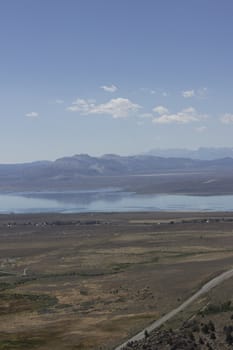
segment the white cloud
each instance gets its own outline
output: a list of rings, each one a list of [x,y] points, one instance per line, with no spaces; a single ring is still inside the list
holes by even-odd
[[[68,110],[74,112],[79,112],[84,115],[90,115],[94,114],[99,115],[109,115],[113,117],[114,118],[123,118],[128,117],[131,113],[135,113],[142,107],[132,102],[128,99],[122,98],[116,98],[102,104],[96,104],[92,100],[78,99],[72,103],[72,106],[68,107]]]
[[[64,102],[64,100],[60,99],[56,99],[55,102],[57,104],[63,104]]]
[[[190,90],[186,90],[182,91],[182,96],[185,98],[190,98],[194,97],[201,98],[206,98],[208,94],[208,89],[206,87],[202,87],[197,90],[192,89]]]
[[[153,114],[151,113],[142,113],[144,114],[140,114],[139,117],[142,118],[153,118]]]
[[[140,91],[144,92],[142,93],[156,94],[156,90],[151,89],[149,88],[143,87],[139,89],[141,90]]]
[[[140,108],[140,106],[131,102],[129,99],[121,98],[116,98],[118,99],[113,99],[108,102],[104,104],[97,105],[89,112],[92,114],[106,114],[110,115],[114,118],[116,118],[127,117],[130,113],[135,112]]]
[[[30,112],[24,115],[27,117],[34,118],[35,118],[39,116],[39,113],[35,112]]]
[[[140,126],[144,125],[144,122],[140,120],[141,121],[137,121],[136,123],[139,127]]]
[[[158,106],[154,108],[153,107],[153,112],[160,114],[158,115],[163,115],[168,113],[168,109],[166,107],[159,105],[161,106]]]
[[[112,93],[117,91],[118,90],[117,86],[116,86],[112,84],[113,85],[107,86],[106,85],[99,87],[102,89],[107,92],[111,92]]]
[[[158,88],[157,90],[159,94],[163,97],[168,97],[169,93],[162,88]]]
[[[206,118],[208,117],[205,115],[198,114],[196,110],[192,107],[191,107],[184,109],[177,113],[173,114],[169,113],[161,114],[160,117],[157,117],[153,119],[153,123],[166,124],[175,123],[182,124],[186,124],[192,122],[196,122]]]
[[[233,123],[233,114],[227,113],[225,114],[220,118],[221,122],[225,124],[229,124]]]
[[[167,97],[168,95],[168,93],[162,89],[161,88],[157,88],[153,89],[143,87],[139,89],[141,90],[140,91],[144,92],[142,93],[147,93],[153,95],[158,94],[164,97]]]
[[[203,88],[199,88],[197,91],[197,96],[200,98],[206,98],[208,94],[208,89],[205,87],[201,87]]]
[[[187,91],[182,91],[182,96],[185,98],[190,98],[195,96],[195,91],[193,90],[185,90]]]
[[[80,112],[82,114],[89,114],[93,107],[94,109],[95,105],[95,104],[92,100],[80,99],[79,98],[71,104],[73,105],[67,108],[69,111],[76,112]]]
[[[146,88],[143,87],[139,89],[141,90],[139,91],[146,92],[148,91],[148,88]]]
[[[152,89],[143,87],[139,89],[141,90],[140,91],[146,94],[155,95],[159,95],[165,97],[169,96],[168,95],[168,92],[167,92],[164,90],[160,88],[158,88]]]
[[[196,131],[199,133],[204,133],[202,132],[206,131],[207,127],[205,126],[202,126],[195,128],[195,132]]]
[[[141,89],[140,87],[140,91],[142,91],[144,93],[152,94],[153,95],[157,93],[157,91],[153,89],[149,88],[142,87]]]

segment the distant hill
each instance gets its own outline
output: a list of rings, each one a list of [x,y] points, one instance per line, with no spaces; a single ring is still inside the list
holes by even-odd
[[[199,148],[195,150],[187,149],[153,149],[146,153],[146,154],[151,155],[162,157],[178,157],[195,159],[204,160],[213,160],[222,158],[229,157],[233,158],[233,148],[222,147],[218,148],[208,148],[202,147],[204,148]]]
[[[120,156],[112,154],[108,154],[101,157],[93,157],[86,154],[82,154],[69,157],[60,158],[54,161],[46,161],[21,164],[0,164],[0,192],[29,191],[37,191],[52,190],[57,191],[104,188],[113,186],[118,187],[132,191],[161,192],[172,193],[183,192],[187,193],[193,191],[198,192],[201,188],[216,192],[217,188],[221,189],[220,193],[233,193],[232,183],[233,173],[233,158],[225,158],[213,160],[201,160],[186,158],[167,158],[150,155]]]

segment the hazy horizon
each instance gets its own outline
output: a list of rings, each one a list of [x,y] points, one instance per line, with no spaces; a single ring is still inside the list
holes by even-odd
[[[229,157],[233,157],[233,147],[209,147],[187,148],[161,148],[157,147],[159,148],[154,148],[146,151],[146,152],[128,154],[110,153],[110,152],[102,154],[78,153],[66,154],[62,154],[56,158],[52,158],[48,159],[49,158],[32,159],[24,161],[8,162],[0,162],[1,165],[8,164],[20,164],[38,162],[54,161],[58,159],[83,155],[89,156],[95,158],[99,158],[110,155],[122,156],[123,157],[154,155],[154,156],[167,157],[181,158],[183,157],[192,158],[191,154],[195,154],[196,153],[200,155],[200,158],[196,157],[194,158],[199,159],[203,159],[207,160],[214,159]]]

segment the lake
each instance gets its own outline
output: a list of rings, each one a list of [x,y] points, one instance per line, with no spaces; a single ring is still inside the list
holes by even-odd
[[[170,195],[158,195],[154,194],[150,195],[143,195],[111,189],[106,190],[90,191],[56,192],[34,192],[7,194],[0,194],[0,213],[35,213],[46,212],[69,213],[98,212],[154,211],[233,211],[233,195],[211,196]]]

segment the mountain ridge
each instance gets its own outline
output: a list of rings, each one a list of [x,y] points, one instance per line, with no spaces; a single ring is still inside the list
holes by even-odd
[[[170,157],[187,157],[192,159],[209,160],[214,160],[220,158],[230,157],[233,158],[233,147],[200,147],[196,149],[175,148],[171,149],[162,149],[158,148],[152,149],[144,154],[148,154],[153,155],[155,156]]]
[[[163,192],[168,191],[192,192],[195,187],[197,193],[201,187],[210,191],[216,191],[215,187],[219,187],[225,193],[233,193],[232,179],[233,177],[233,158],[229,157],[212,160],[199,160],[187,158],[167,158],[148,155],[123,156],[115,155],[106,155],[99,157],[95,157],[85,154],[77,155],[59,158],[54,161],[47,161],[16,164],[0,164],[0,192],[29,191],[41,191],[52,189],[56,191],[65,190],[90,189],[112,187],[120,187],[127,190],[134,191],[150,191]]]

